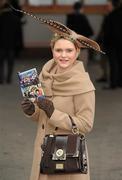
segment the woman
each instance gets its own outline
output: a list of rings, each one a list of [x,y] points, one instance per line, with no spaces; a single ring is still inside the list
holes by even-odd
[[[21,104],[24,112],[29,117],[38,122],[37,136],[35,142],[34,154],[32,168],[30,180],[60,180],[64,179],[77,180],[90,180],[89,169],[87,174],[76,174],[54,175],[45,175],[40,173],[41,149],[41,144],[43,143],[43,139],[46,134],[53,134],[51,133],[62,134],[71,133],[71,121],[69,115],[71,116],[78,128],[81,134],[85,134],[91,131],[93,124],[94,120],[95,102],[95,89],[90,79],[88,73],[84,69],[83,63],[77,60],[80,52],[80,48],[90,48],[99,52],[102,52],[99,46],[96,42],[76,33],[62,24],[56,21],[50,20],[46,20],[35,16],[24,11],[20,11],[40,21],[45,24],[55,33],[54,37],[51,42],[51,46],[53,57],[53,59],[49,60],[44,66],[39,76],[39,79],[42,84],[45,95],[45,98],[37,98],[34,103],[27,99],[24,99]]]
[[[58,134],[63,133],[63,134],[71,132],[71,123],[68,114],[72,117],[76,124],[82,134],[86,134],[91,130],[93,126],[95,105],[95,95],[94,91],[95,89],[89,78],[89,74],[85,72],[82,62],[77,60],[80,50],[77,45],[75,41],[74,41],[69,38],[58,35],[52,40],[51,45],[52,49],[53,59],[49,61],[45,64],[39,77],[40,81],[42,82],[46,98],[38,99],[34,104],[30,101],[26,99],[22,103],[22,107],[24,112],[38,122],[38,126],[37,135],[35,143],[35,147],[33,163],[31,176],[30,180],[42,180],[55,179],[59,180],[63,178],[68,179],[68,178],[72,180],[76,179],[85,180],[89,180],[89,172],[86,174],[60,175],[44,175],[40,174],[39,170],[39,166],[41,158],[41,145],[43,142],[44,135],[56,132]]]

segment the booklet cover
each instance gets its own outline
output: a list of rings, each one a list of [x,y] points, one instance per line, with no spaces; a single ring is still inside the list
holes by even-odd
[[[43,91],[41,82],[39,82],[38,76],[36,68],[33,68],[22,72],[18,72],[19,82],[21,90],[23,97],[26,97],[30,99],[30,100],[34,100],[36,98],[42,96],[40,97],[44,97],[44,91]]]

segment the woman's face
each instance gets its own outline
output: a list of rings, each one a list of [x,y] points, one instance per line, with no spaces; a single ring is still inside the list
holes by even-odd
[[[72,68],[73,63],[75,62],[77,58],[79,53],[79,49],[76,49],[75,44],[74,46],[73,42],[70,41],[65,39],[60,39],[56,41],[52,50],[54,60],[55,60],[57,64],[60,71],[63,71],[69,69],[71,66]]]

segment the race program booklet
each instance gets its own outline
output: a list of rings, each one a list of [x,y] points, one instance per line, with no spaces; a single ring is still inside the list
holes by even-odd
[[[22,72],[18,72],[19,81],[20,87],[23,97],[26,97],[33,101],[37,98],[40,97],[44,98],[42,97],[44,97],[44,93],[41,82],[39,82],[39,80],[36,68],[33,68]]]

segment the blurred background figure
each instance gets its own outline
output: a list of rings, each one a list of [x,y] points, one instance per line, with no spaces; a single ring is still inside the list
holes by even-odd
[[[101,70],[101,77],[100,77],[95,81],[100,83],[104,82],[107,82],[109,74],[108,63],[108,59],[107,55],[100,54],[99,63]],[[113,7],[114,9],[113,4],[111,0],[108,0],[107,3],[107,13],[104,17],[102,22],[100,30],[97,36],[96,40],[99,44],[103,51],[107,51],[106,50],[104,46],[104,40],[103,42],[104,36],[104,24],[106,20],[107,15],[108,15],[111,11],[112,13]]]
[[[118,87],[122,87],[122,22],[121,24],[122,18],[122,2],[119,0],[111,0],[112,3],[114,8],[113,11],[108,14],[105,20],[104,27],[104,35],[103,39],[105,50],[108,56],[108,60],[109,64],[110,74],[108,86],[103,89],[115,89]]]
[[[18,37],[20,33],[20,18],[14,14],[13,13],[11,9],[11,7],[10,9],[7,3],[10,1],[5,0],[1,0],[0,3],[0,84],[2,84],[6,81],[7,83],[11,83],[12,79],[13,72],[14,66],[15,56],[18,51],[20,41],[20,37]],[[6,72],[6,76],[5,74]]]
[[[84,1],[82,0],[83,1],[78,1],[74,3],[73,8],[73,12],[69,14],[67,14],[66,21],[66,23],[67,27],[68,27],[73,30],[77,33],[83,35],[87,37],[91,37],[94,33],[93,34],[93,30],[86,15],[84,13]],[[80,57],[79,59],[83,61],[85,67],[87,70],[88,56],[88,49],[81,49]]]
[[[17,42],[15,52],[17,57],[19,57],[19,56],[21,52],[24,48],[23,32],[23,26],[26,22],[24,14],[20,12],[14,11],[13,10],[13,14],[18,17],[19,23],[19,28],[18,26],[19,30],[18,28]],[[21,10],[21,7],[19,3],[21,1],[17,0],[8,0],[9,3],[15,8],[19,10]]]

